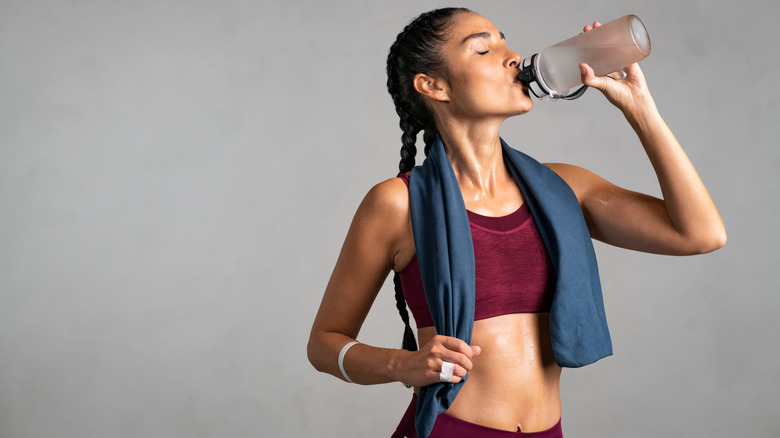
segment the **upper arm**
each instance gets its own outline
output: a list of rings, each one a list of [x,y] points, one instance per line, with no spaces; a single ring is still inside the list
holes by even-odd
[[[393,178],[373,187],[368,193],[358,208],[346,237],[339,256],[325,291],[321,305],[313,326],[312,331],[339,332],[355,339],[377,294],[393,266],[395,257],[405,242],[410,224],[408,194],[405,184],[399,178]]]
[[[663,200],[649,195],[624,189],[583,168],[566,164],[552,163],[547,165],[569,184],[579,201],[587,224],[592,237],[605,243],[629,249],[652,253],[676,255],[699,253],[677,230],[669,217]]]

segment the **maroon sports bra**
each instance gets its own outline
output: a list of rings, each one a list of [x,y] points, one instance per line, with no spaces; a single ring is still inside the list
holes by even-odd
[[[509,215],[501,217],[489,217],[467,211],[473,241],[475,261],[475,321],[506,314],[523,313],[541,313],[550,311],[555,284],[555,277],[548,256],[527,206],[523,204],[518,210]],[[416,322],[417,328],[433,326],[432,320],[425,296],[416,255],[407,267],[399,273],[404,296]],[[409,174],[398,175],[409,186]]]

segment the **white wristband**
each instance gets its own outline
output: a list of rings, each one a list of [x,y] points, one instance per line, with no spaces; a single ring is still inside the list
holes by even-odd
[[[342,348],[338,358],[338,362],[339,368],[345,380],[350,383],[354,383],[349,377],[346,372],[343,363],[344,358],[349,348],[358,343],[357,341],[353,341],[348,343]]]

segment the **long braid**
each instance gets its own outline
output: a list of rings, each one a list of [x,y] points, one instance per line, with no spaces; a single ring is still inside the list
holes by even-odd
[[[445,63],[440,49],[447,37],[447,31],[454,15],[470,11],[464,8],[443,8],[423,13],[407,25],[390,48],[387,59],[387,88],[399,117],[399,126],[402,131],[399,170],[402,174],[409,171],[415,166],[417,150],[416,143],[417,135],[424,130],[425,153],[426,157],[436,137],[436,125],[433,113],[421,96],[414,88],[413,79],[417,73],[435,74],[448,79]],[[413,351],[418,349],[413,330],[410,325],[408,312],[401,285],[399,273],[394,273],[394,282],[396,305],[405,327],[402,348]]]
[[[400,120],[399,125],[402,131],[401,159],[399,169],[401,173],[410,171],[415,164],[417,134],[424,129],[435,131],[435,120],[432,112],[419,93],[415,90],[413,82],[415,75],[419,73],[436,74],[446,79],[448,76],[444,60],[440,50],[447,37],[447,32],[452,18],[459,13],[471,12],[464,8],[444,8],[423,13],[407,25],[390,48],[387,59],[387,87]]]
[[[427,157],[433,144],[436,140],[436,132],[435,128],[427,128],[425,129],[423,138],[425,146],[424,149],[424,155]]]
[[[416,138],[421,128],[416,127],[409,116],[405,113],[401,114],[403,111],[402,109],[397,112],[399,112],[400,120],[399,124],[403,132],[402,137],[401,160],[399,164],[399,172],[404,173],[410,171],[415,165],[417,149],[416,144]]]
[[[402,348],[411,351],[417,351],[418,349],[414,333],[410,325],[409,313],[408,313],[403,293],[400,279],[400,275],[396,272],[393,278],[396,302],[396,306],[405,325],[405,328],[402,343]]]

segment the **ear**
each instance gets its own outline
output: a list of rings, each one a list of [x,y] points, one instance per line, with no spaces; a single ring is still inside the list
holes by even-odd
[[[449,100],[449,87],[447,83],[441,79],[421,73],[419,73],[414,76],[413,82],[415,90],[424,96],[425,96],[437,101],[448,102]]]

